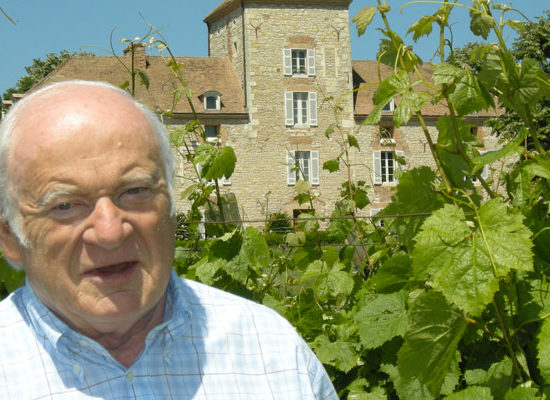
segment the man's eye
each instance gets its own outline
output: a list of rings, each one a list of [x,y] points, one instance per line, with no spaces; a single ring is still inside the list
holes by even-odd
[[[60,204],[55,207],[56,210],[65,211],[63,210],[68,210],[72,207],[72,203],[65,202]]]
[[[136,195],[144,193],[147,189],[142,187],[135,187],[137,188],[132,188],[126,191],[126,193],[132,195]]]

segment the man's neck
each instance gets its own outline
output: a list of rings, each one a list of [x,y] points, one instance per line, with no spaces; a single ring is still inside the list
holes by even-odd
[[[164,315],[166,295],[165,294],[153,309],[152,309],[127,330],[121,333],[115,332],[98,333],[94,335],[87,335],[96,341],[106,349],[118,362],[126,367],[130,367],[143,349],[145,345],[146,338],[149,332],[163,321]]]

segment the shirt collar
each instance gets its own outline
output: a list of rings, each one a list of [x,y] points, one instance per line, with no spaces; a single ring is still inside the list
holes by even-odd
[[[26,313],[37,337],[39,337],[44,344],[48,343],[52,346],[54,350],[63,351],[60,341],[61,337],[68,340],[62,340],[63,343],[71,342],[77,345],[81,344],[83,340],[88,341],[93,341],[70,328],[69,326],[60,319],[37,297],[27,281],[25,290],[26,298],[24,305]],[[181,280],[172,269],[170,280],[167,289],[165,312],[163,322],[157,326],[147,335],[146,346],[157,338],[162,333],[168,333],[172,340],[182,335],[188,324],[191,318],[191,309],[189,305],[185,300],[185,288]]]

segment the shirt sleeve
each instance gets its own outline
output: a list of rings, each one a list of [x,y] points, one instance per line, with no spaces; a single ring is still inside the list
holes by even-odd
[[[323,366],[309,346],[300,338],[297,351],[298,351],[297,359],[299,364],[298,366],[298,370],[306,369],[308,382],[303,384],[303,390],[311,391],[308,393],[303,393],[303,399],[310,398],[317,400],[338,400],[338,397],[326,371]]]

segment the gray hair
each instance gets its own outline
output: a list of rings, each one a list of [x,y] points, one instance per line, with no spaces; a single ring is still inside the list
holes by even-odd
[[[160,153],[171,204],[171,213],[175,215],[174,186],[175,166],[174,157],[166,129],[156,114],[140,103],[124,90],[105,82],[71,80],[51,84],[37,90],[26,96],[11,107],[0,124],[0,219],[9,224],[11,230],[22,246],[28,245],[27,239],[22,227],[20,215],[17,210],[8,168],[8,157],[14,135],[15,125],[20,118],[25,105],[44,95],[57,93],[67,86],[90,86],[104,88],[122,95],[138,108],[150,124],[158,139]]]

